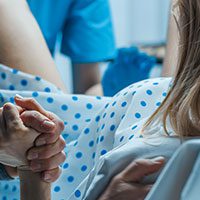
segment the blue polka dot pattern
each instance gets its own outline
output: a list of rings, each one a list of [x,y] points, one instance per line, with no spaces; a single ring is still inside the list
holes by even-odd
[[[88,134],[90,131],[89,127],[88,129],[87,127],[84,131],[85,134]]]
[[[73,182],[74,181],[74,177],[73,176],[69,176],[68,178],[68,182]]]
[[[135,117],[139,119],[140,117],[141,119],[141,114],[139,113],[137,113],[136,112]]]
[[[154,93],[150,90],[148,90],[145,92],[149,95],[152,95]]]
[[[81,152],[79,152],[76,154],[76,158],[81,158],[83,156]]]
[[[38,92],[33,92],[32,95],[34,97],[38,97],[39,96]]]
[[[1,78],[5,80],[6,78],[6,73],[2,73],[1,76]]]
[[[75,193],[75,197],[79,198],[81,195],[81,194],[80,190],[76,190]]]
[[[97,116],[95,120],[97,122],[99,122],[100,118],[100,116]]]
[[[63,169],[67,169],[69,166],[68,162],[67,164],[66,162],[63,166]]]
[[[145,101],[141,101],[141,106],[145,107],[147,104]]]
[[[94,145],[94,141],[90,141],[89,144],[90,147],[93,147]]]
[[[63,111],[67,111],[68,110],[68,106],[64,104],[64,105],[61,106],[61,108]]]
[[[10,85],[9,88],[9,90],[15,90],[15,87],[12,85]]]
[[[74,131],[77,131],[79,127],[77,126],[79,125],[73,125],[72,128]]]
[[[76,113],[75,116],[76,119],[78,119],[82,116],[81,115],[80,113]]]
[[[35,78],[36,81],[40,81],[41,79],[41,77],[37,76]]]
[[[78,101],[78,97],[77,96],[73,96],[72,99],[74,101]]]
[[[123,107],[125,107],[127,104],[127,102],[124,102],[120,105]]]
[[[17,74],[18,72],[18,70],[17,69],[13,69],[12,72],[13,74]]]
[[[87,166],[85,165],[84,164],[81,168],[81,171],[84,172],[87,170]]]
[[[0,83],[3,89],[0,93],[0,100],[1,106],[8,101],[14,102],[15,93],[25,97],[34,97],[43,107],[59,116],[64,122],[65,127],[62,133],[62,137],[66,142],[66,148],[64,149],[67,159],[61,166],[63,171],[61,176],[56,182],[52,184],[52,199],[56,200],[73,199],[82,199],[84,195],[87,191],[85,189],[86,183],[90,184],[88,176],[93,169],[96,174],[100,168],[100,163],[104,163],[104,158],[112,158],[112,153],[123,148],[129,150],[129,144],[132,145],[138,138],[142,138],[141,131],[144,122],[161,104],[163,100],[166,96],[171,79],[153,79],[136,83],[125,89],[112,98],[82,96],[80,95],[67,95],[55,89],[53,85],[38,77],[27,76],[19,71],[10,70],[10,72],[2,69],[0,64]],[[1,181],[0,185],[0,197],[9,200],[19,199],[19,180],[16,179],[10,182]],[[112,164],[108,170],[113,170]]]
[[[21,81],[21,85],[23,86],[27,86],[28,85],[28,81],[24,79],[22,80]]]
[[[47,87],[43,90],[46,92],[50,93],[51,91],[52,90],[48,87]]]
[[[59,192],[60,191],[60,187],[58,186],[57,185],[54,189],[55,192]]]
[[[101,153],[101,155],[104,155],[108,152],[106,150],[102,150]]]
[[[47,100],[48,103],[53,103],[54,99],[50,97],[48,97]]]
[[[115,113],[116,112],[112,112],[110,116],[112,119],[114,117]]]
[[[110,127],[110,131],[114,131],[115,129],[115,125],[113,125]]]
[[[92,107],[92,104],[89,103],[86,105],[87,109],[92,109],[93,105]]]

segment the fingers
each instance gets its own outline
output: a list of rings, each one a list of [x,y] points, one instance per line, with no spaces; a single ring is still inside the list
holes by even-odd
[[[57,167],[57,168],[50,170],[49,170],[42,172],[41,176],[44,181],[51,183],[56,181],[59,177],[62,171],[60,167]]]
[[[145,198],[150,191],[152,189],[153,185],[138,185],[138,195],[140,198],[141,199],[145,199]]]
[[[159,158],[151,159],[143,159],[137,160],[132,163],[123,171],[119,174],[117,178],[121,178],[120,179],[125,181],[126,182],[137,182],[141,181],[144,177],[157,172],[163,167],[164,163],[164,158],[162,157],[157,157]]]
[[[57,140],[64,129],[64,125],[63,121],[60,120],[57,116],[50,112],[49,111],[49,116],[51,116],[51,119],[54,124],[55,124],[55,129],[50,133],[52,134],[42,134],[36,138],[35,142],[36,146],[39,146],[43,144],[49,144],[53,143]]]
[[[10,103],[6,103],[3,107],[3,113],[2,111],[3,117],[5,120],[5,124],[8,131],[10,130],[12,131],[18,129],[19,129],[19,127],[23,125],[23,124],[20,118],[18,109],[14,105]]]
[[[53,144],[46,145],[44,146],[34,147],[29,150],[27,154],[27,158],[28,160],[41,159],[46,159],[50,158],[55,155],[59,153],[60,152],[62,152],[65,147],[65,142],[61,137]]]
[[[61,133],[64,129],[64,125],[63,121],[59,119],[56,115],[50,112],[46,111],[41,107],[39,103],[38,103],[32,98],[24,98],[18,95],[15,97],[15,101],[17,105],[28,110],[33,110],[37,111],[48,118],[49,119],[55,124],[55,129],[51,131],[53,132],[51,133],[55,134],[51,136],[53,137],[49,137],[49,135],[47,134],[39,136],[35,141],[36,146],[39,146],[46,143],[54,143],[59,137]],[[45,132],[47,131],[42,131]]]
[[[20,116],[25,126],[30,127],[34,129],[39,132],[43,132],[48,133],[49,131],[49,133],[55,129],[55,123],[54,123],[48,119],[48,118],[37,111],[24,111]]]
[[[47,117],[49,117],[45,115],[47,114],[46,112],[38,102],[33,98],[24,98],[19,95],[16,95],[15,97],[15,101],[17,105],[21,107],[26,109],[27,110],[35,110],[39,112]]]
[[[35,172],[39,172],[49,170],[54,169],[64,162],[66,158],[66,156],[64,152],[62,152],[48,159],[42,160],[33,160],[30,162],[30,166],[31,170]]]

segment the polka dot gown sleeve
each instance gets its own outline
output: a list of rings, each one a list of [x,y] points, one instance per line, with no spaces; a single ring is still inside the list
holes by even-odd
[[[144,119],[151,115],[154,110],[158,107],[166,95],[171,79],[155,79],[139,82],[125,89],[112,98],[94,97],[67,95],[58,90],[55,86],[41,79],[8,68],[4,66],[0,65],[0,83],[1,87],[0,96],[1,107],[7,101],[13,102],[13,98],[15,94],[19,94],[25,97],[34,97],[44,108],[53,112],[59,116],[65,123],[65,129],[62,134],[67,143],[65,151],[67,155],[67,159],[62,166],[63,172],[58,181],[52,185],[52,199],[57,200],[62,200],[83,199],[86,194],[87,190],[98,171],[105,156],[112,153],[115,149],[125,145],[132,140],[142,137],[139,131],[143,123]],[[19,199],[19,180],[15,180],[8,182],[0,182],[0,199],[9,200]]]

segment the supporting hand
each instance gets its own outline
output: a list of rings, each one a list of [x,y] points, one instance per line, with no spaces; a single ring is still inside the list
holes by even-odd
[[[30,161],[30,165],[32,170],[36,172],[42,172],[41,176],[44,180],[48,182],[52,182],[56,180],[59,176],[62,170],[59,167],[60,164],[63,163],[66,157],[64,152],[62,152],[65,146],[65,142],[60,135],[64,129],[64,125],[62,121],[54,114],[43,109],[34,99],[30,98],[23,98],[17,95],[15,99],[16,104],[27,110],[21,114],[21,118],[25,125],[43,133],[35,139],[35,146],[29,149],[27,153],[27,157]]]
[[[139,182],[144,178],[144,177],[154,173],[160,170],[164,163],[164,158],[160,157],[159,157],[155,159],[148,160],[140,159],[142,160],[137,160],[132,163],[125,169],[120,173],[113,178],[108,186],[106,190],[98,200],[111,200],[109,199],[116,200],[143,200],[151,189],[152,185],[144,185]]]

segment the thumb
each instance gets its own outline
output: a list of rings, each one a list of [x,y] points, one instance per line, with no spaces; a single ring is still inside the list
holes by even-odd
[[[49,117],[46,115],[48,115],[47,113],[37,101],[33,98],[24,98],[17,94],[15,97],[15,103],[19,106],[27,110],[34,110],[39,112],[47,117]]]
[[[5,123],[5,125],[8,131],[11,130],[15,130],[23,124],[20,118],[18,108],[17,110],[16,106],[10,103],[6,103],[3,107],[3,116]]]
[[[120,175],[125,182],[137,182],[141,181],[144,177],[157,172],[163,167],[164,163],[164,158],[162,157],[156,157],[158,158],[150,159],[140,159],[133,162],[126,168],[122,171]]]

